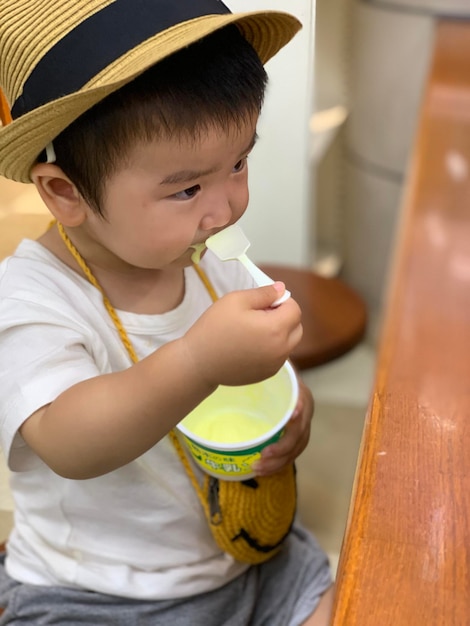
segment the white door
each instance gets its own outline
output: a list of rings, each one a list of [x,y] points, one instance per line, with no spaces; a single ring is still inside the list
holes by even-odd
[[[304,27],[288,45],[277,54],[266,66],[270,79],[266,101],[258,129],[260,139],[249,160],[250,184],[250,206],[243,220],[244,228],[252,243],[250,253],[253,260],[294,265],[309,265],[313,254],[312,203],[310,197],[310,185],[311,169],[309,165],[310,140],[308,126],[313,104],[314,27],[315,1],[311,0],[225,0],[225,4],[234,12],[264,9],[285,11],[296,15]]]

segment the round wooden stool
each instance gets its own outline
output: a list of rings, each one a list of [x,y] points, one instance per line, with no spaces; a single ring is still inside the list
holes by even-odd
[[[367,315],[365,303],[356,292],[339,279],[322,277],[309,270],[266,264],[259,265],[272,279],[283,281],[301,308],[304,333],[302,339],[290,357],[297,369],[306,369],[320,365],[344,354],[358,344],[363,337],[366,329]]]

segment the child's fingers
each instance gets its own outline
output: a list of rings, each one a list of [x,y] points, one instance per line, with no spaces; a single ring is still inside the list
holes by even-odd
[[[309,424],[303,424],[301,419],[295,418],[288,422],[284,436],[277,442],[267,447],[262,451],[260,459],[255,466],[255,470],[258,475],[265,475],[273,473],[280,470],[286,465],[293,462],[303,451],[308,443],[310,427]]]
[[[281,296],[285,293],[285,285],[281,282],[276,282],[274,284],[256,288],[245,292],[245,297],[250,301],[250,306],[254,309],[265,309],[270,308],[273,303]]]

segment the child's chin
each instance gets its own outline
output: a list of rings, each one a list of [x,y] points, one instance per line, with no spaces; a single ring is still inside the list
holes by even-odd
[[[171,267],[176,268],[184,268],[193,265],[193,262],[191,258],[191,254],[190,252],[186,254],[185,254],[177,259],[176,259],[171,263]]]

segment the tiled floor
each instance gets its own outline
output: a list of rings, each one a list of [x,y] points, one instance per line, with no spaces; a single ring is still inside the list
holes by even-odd
[[[0,451],[0,542],[4,540],[7,536],[11,527],[12,519],[12,511],[13,505],[9,491],[8,486],[7,470],[3,456]]]
[[[335,571],[343,537],[366,410],[372,385],[375,362],[375,351],[367,344],[362,344],[346,355],[323,366],[303,372],[303,378],[312,390],[316,401],[315,413],[309,445],[298,461],[299,511],[300,518],[315,534],[323,547],[330,555],[332,566]]]

